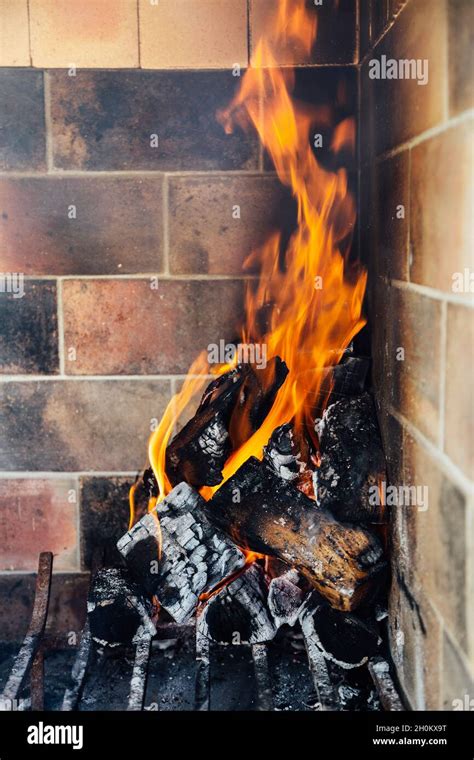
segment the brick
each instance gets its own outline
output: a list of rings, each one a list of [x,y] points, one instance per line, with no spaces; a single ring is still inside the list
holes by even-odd
[[[374,195],[375,205],[371,210],[375,217],[375,249],[378,262],[378,270],[381,275],[393,279],[408,280],[408,244],[409,222],[409,152],[404,152],[382,162],[377,165],[376,184]]]
[[[19,171],[26,170],[31,171],[45,169],[45,133],[44,110],[43,73],[30,70],[0,69],[0,100],[2,107],[0,114],[0,171]]]
[[[30,66],[30,61],[28,8],[27,0],[0,0],[0,66],[4,67],[11,66]]]
[[[474,7],[471,0],[449,0],[448,5],[449,33],[448,41],[449,61],[449,109],[451,115],[456,115],[474,106],[473,50],[474,46]]]
[[[375,249],[375,219],[374,208],[376,207],[375,190],[375,164],[365,168],[361,173],[358,191],[358,215],[357,222],[359,234],[359,246],[361,259],[372,274],[374,276],[369,280],[368,289],[368,297],[371,298],[374,285],[379,274],[379,268],[378,253]]]
[[[129,520],[129,507],[128,496],[130,487],[133,482],[133,478],[82,477],[80,481],[81,495],[80,499],[81,507],[81,551],[82,565],[84,569],[91,569],[95,556],[101,557],[101,563],[105,565],[115,565],[120,562],[120,556],[116,548],[116,541],[128,530]]]
[[[382,55],[395,59],[428,59],[428,84],[419,86],[416,79],[369,79],[369,61],[362,67],[361,78],[363,121],[372,120],[375,133],[375,150],[377,155],[405,142],[444,120],[444,93],[447,87],[446,75],[447,67],[445,3],[428,0],[407,3],[395,22],[376,47],[370,59],[381,60]],[[370,140],[363,142],[364,154],[370,149],[371,145]],[[364,132],[368,134],[371,128],[364,126]],[[426,24],[426,18],[430,18],[430,23]]]
[[[362,173],[362,183],[364,180],[364,175],[368,172],[368,167],[373,161],[375,155],[376,125],[375,115],[376,109],[375,90],[369,77],[369,64],[374,55],[371,55],[361,66],[359,70],[359,83],[360,101],[358,130],[359,142],[359,154]]]
[[[39,551],[51,551],[54,555],[54,566],[59,570],[79,570],[77,523],[78,496],[76,480],[71,479],[0,479],[0,543],[2,550],[0,570],[25,571],[37,570]]]
[[[188,0],[165,0],[153,5],[147,0],[139,0],[141,67],[156,69],[203,68],[231,68],[236,62],[242,67],[247,65],[248,56],[247,43],[247,0],[201,0],[191,8]]]
[[[381,277],[374,277],[369,280],[370,316],[372,327],[372,353],[375,358],[372,369],[374,386],[377,398],[381,409],[393,403],[393,373],[399,370],[394,361],[391,342],[392,323],[390,316],[392,312],[393,290]]]
[[[29,274],[72,275],[144,273],[160,272],[162,268],[163,234],[162,201],[162,177],[150,178],[102,177],[73,178],[55,177],[0,179],[0,227],[1,265],[4,271],[20,271]]]
[[[445,451],[455,464],[464,472],[467,477],[472,479],[474,466],[474,418],[473,387],[470,381],[474,359],[474,309],[455,304],[447,304],[446,363],[445,391],[446,395],[445,410]]]
[[[412,709],[419,710],[440,710],[440,679],[442,644],[442,626],[441,621],[426,595],[419,591],[415,597],[409,588],[394,577],[390,594],[389,615],[389,634],[392,656],[403,691]]]
[[[101,380],[5,382],[0,385],[1,407],[0,420],[3,431],[3,444],[0,449],[0,469],[8,471],[84,471],[127,472],[141,469],[146,459],[146,451],[152,418],[160,419],[170,395],[169,380]]]
[[[448,473],[429,454],[418,442],[406,434],[404,451],[405,484],[428,487],[428,507],[426,511],[411,507],[416,520],[416,544],[411,553],[412,572],[416,574],[417,582],[430,597],[441,615],[447,627],[457,639],[466,652],[467,650],[466,590],[467,566],[466,538],[467,532],[466,498],[460,489],[450,478]]]
[[[409,276],[415,282],[449,292],[453,290],[453,274],[472,266],[472,240],[473,232],[472,211],[474,196],[471,179],[474,165],[472,123],[462,124],[416,146],[412,151],[411,192],[412,199],[411,224],[412,263]]]
[[[447,710],[451,710],[455,708],[464,710],[473,708],[466,707],[466,694],[467,696],[467,704],[473,704],[468,701],[473,699],[474,689],[474,673],[470,671],[468,665],[456,645],[446,632],[443,642],[443,700],[442,709]],[[460,699],[460,703],[456,701]]]
[[[305,55],[303,50],[295,46],[279,46],[277,49],[273,43],[272,50],[278,65],[319,64],[349,64],[354,62],[356,55],[356,5],[354,0],[340,0],[338,7],[333,3],[324,3],[316,8],[308,3],[308,10],[317,16],[317,37],[309,57]],[[250,22],[251,54],[255,52],[259,40],[263,35],[267,38],[274,22],[275,15],[279,5],[272,0],[251,0],[250,7]]]
[[[58,573],[53,576],[48,614],[48,630],[55,634],[67,636],[72,632],[78,635],[81,631],[85,622],[87,593],[89,584],[89,575],[85,573]],[[21,642],[25,635],[32,614],[35,586],[35,575],[23,573],[9,573],[0,576],[0,626],[2,642]]]
[[[436,443],[439,439],[440,342],[441,338],[441,303],[414,292],[403,289],[394,288],[390,314],[391,328],[389,335],[389,358],[393,373],[391,392],[391,398],[395,408],[414,424],[426,437]],[[398,348],[404,348],[404,360],[396,360]]]
[[[198,353],[212,342],[217,342],[222,338],[230,339],[236,335],[236,328],[242,313],[242,282],[228,280],[212,281],[179,281],[161,280],[156,291],[152,289],[148,280],[91,280],[79,282],[71,280],[63,282],[65,341],[66,348],[75,347],[77,360],[66,362],[66,371],[71,374],[185,374]]]
[[[294,210],[290,196],[275,178],[261,176],[229,177],[199,176],[195,177],[178,177],[170,179],[169,199],[170,213],[169,224],[170,246],[170,265],[172,273],[242,274],[243,264],[248,255],[265,242],[273,230],[278,230]],[[240,206],[240,219],[233,218],[234,205]]]
[[[59,371],[56,287],[54,282],[23,280],[24,296],[16,298],[14,293],[0,293],[0,373],[9,374],[54,374]]]
[[[30,0],[31,38],[31,48],[33,65],[39,67],[66,68],[72,65],[82,68],[125,68],[138,66],[138,42],[137,9],[135,0],[103,0],[99,3],[94,0],[83,0],[79,3],[71,3],[67,0]]]
[[[229,103],[240,80],[229,71],[181,72],[110,71],[78,72],[76,77],[70,77],[64,72],[51,73],[51,101],[54,160],[56,167],[66,169],[122,170],[127,169],[198,170],[257,168],[257,142],[255,136],[246,136],[239,130],[228,136],[216,119],[216,111]],[[158,147],[152,147],[153,135],[158,136]]]
[[[467,648],[469,657],[470,666],[474,673],[474,499],[471,497],[467,512],[467,575],[466,596],[467,606],[466,613],[468,640]]]

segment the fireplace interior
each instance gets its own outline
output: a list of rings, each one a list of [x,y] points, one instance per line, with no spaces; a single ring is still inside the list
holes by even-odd
[[[0,118],[1,314],[0,579],[0,706],[4,710],[255,711],[393,711],[450,709],[473,690],[473,431],[472,372],[474,361],[472,278],[472,4],[467,0],[342,0],[338,2],[197,0],[192,22],[182,2],[138,3],[140,35],[127,6],[103,0],[103,9],[87,22],[88,11],[44,4],[9,12],[4,22],[30,31],[0,58],[0,91],[7,106]],[[85,24],[80,46],[75,45],[75,12]],[[105,43],[99,29],[109,29],[110,13],[118,22]]]

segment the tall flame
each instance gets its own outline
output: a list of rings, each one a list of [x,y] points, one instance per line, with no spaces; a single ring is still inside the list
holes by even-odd
[[[316,15],[306,10],[304,0],[281,0],[273,27],[259,43],[238,92],[228,107],[216,116],[228,134],[237,125],[244,129],[253,126],[274,164],[279,180],[291,190],[296,202],[297,216],[295,229],[285,247],[281,232],[273,233],[261,248],[250,253],[245,266],[259,267],[258,284],[249,281],[245,298],[245,319],[241,329],[242,341],[266,344],[268,357],[280,356],[290,369],[289,374],[263,424],[228,459],[223,472],[225,482],[249,456],[262,457],[262,449],[277,426],[293,419],[296,431],[312,431],[314,426],[312,415],[315,400],[320,392],[324,368],[337,362],[352,339],[366,322],[361,315],[367,274],[347,259],[356,216],[354,199],[348,189],[347,170],[328,171],[319,164],[310,145],[310,132],[317,118],[329,118],[292,99],[295,78],[293,69],[279,69],[274,51],[283,49],[309,55],[316,35]],[[161,500],[171,489],[165,470],[165,453],[176,419],[203,385],[208,373],[221,374],[229,369],[228,365],[210,368],[203,352],[195,361],[181,390],[170,403],[149,444],[149,458],[159,485]],[[334,127],[331,149],[334,153],[347,148],[354,149],[355,129],[354,119],[345,119]],[[208,499],[215,489],[204,487],[201,492]],[[263,327],[261,318],[263,308],[270,314]],[[234,417],[231,422],[234,427],[245,423]]]

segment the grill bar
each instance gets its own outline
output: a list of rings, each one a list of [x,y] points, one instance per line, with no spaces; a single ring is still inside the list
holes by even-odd
[[[195,686],[195,709],[199,711],[208,711],[210,708],[210,643],[209,639],[199,632],[199,627],[196,623],[196,654],[197,666]]]
[[[71,684],[66,691],[63,699],[62,708],[63,711],[69,711],[74,710],[78,703],[85,677],[91,649],[91,638],[88,620],[83,630],[80,643],[73,666],[71,674]]]
[[[2,696],[2,700],[16,700],[28,672],[39,649],[46,625],[50,594],[53,557],[52,552],[42,552],[39,557],[38,570],[36,582],[34,605],[29,627],[22,646],[16,657]],[[33,685],[32,694],[37,702],[42,702],[43,698],[40,693],[43,685],[42,673],[43,669],[39,661],[32,673]]]
[[[258,700],[256,709],[262,711],[273,711],[274,707],[273,703],[272,688],[268,663],[267,646],[263,643],[252,645],[252,655],[257,685]]]
[[[329,710],[334,703],[334,692],[327,666],[326,661],[321,651],[316,644],[316,637],[312,635],[314,632],[314,625],[312,621],[306,621],[306,625],[302,628],[303,636],[318,703],[315,709],[322,710]]]
[[[151,650],[151,636],[144,636],[136,645],[135,657],[131,681],[131,686],[128,701],[128,711],[139,711],[143,709],[145,696],[149,662]]]

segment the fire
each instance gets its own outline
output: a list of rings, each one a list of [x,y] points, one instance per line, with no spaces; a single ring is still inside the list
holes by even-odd
[[[348,189],[347,170],[330,171],[321,166],[312,150],[310,136],[316,120],[329,120],[328,112],[309,108],[292,98],[295,81],[294,69],[278,68],[274,50],[283,48],[309,54],[316,36],[316,15],[306,10],[304,0],[281,0],[273,29],[260,41],[238,92],[228,107],[216,116],[227,132],[231,132],[235,125],[256,130],[263,145],[271,158],[280,181],[291,189],[297,208],[296,227],[284,250],[282,233],[273,233],[261,248],[250,253],[245,266],[258,266],[259,276],[257,284],[249,280],[245,300],[245,319],[241,329],[242,342],[266,345],[268,358],[280,356],[289,367],[289,375],[278,393],[272,408],[260,428],[252,434],[243,428],[247,423],[234,412],[230,428],[239,431],[242,444],[229,458],[224,469],[223,483],[251,456],[262,458],[262,449],[277,426],[292,420],[297,435],[305,432],[314,438],[313,405],[320,391],[324,368],[337,363],[350,342],[365,323],[361,313],[367,275],[358,265],[349,263],[348,256],[356,215],[354,199]],[[172,489],[165,470],[165,451],[177,419],[204,384],[209,375],[228,371],[229,365],[210,368],[204,353],[194,362],[180,392],[171,401],[149,443],[149,458],[158,482],[161,499]],[[355,124],[352,118],[334,125],[331,148],[335,154],[342,150],[355,150]],[[203,487],[201,494],[208,499],[217,487]],[[261,315],[264,308],[270,316],[262,326]]]

